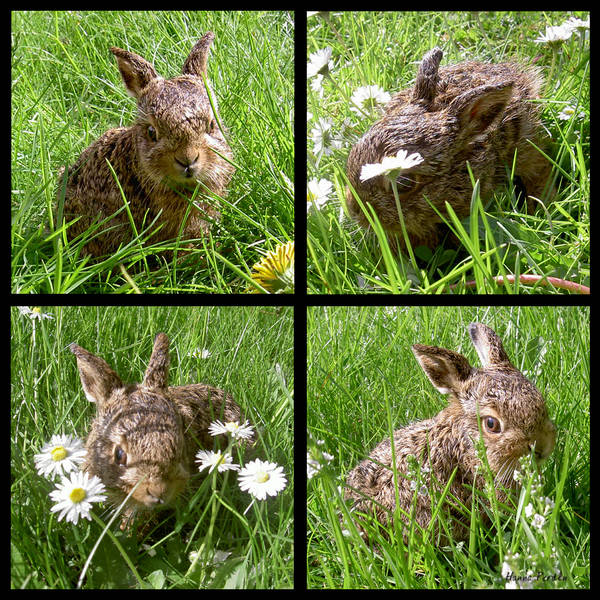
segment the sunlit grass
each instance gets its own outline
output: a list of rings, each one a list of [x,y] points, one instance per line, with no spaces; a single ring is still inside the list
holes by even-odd
[[[125,12],[33,11],[12,13],[12,114],[11,203],[12,291],[19,293],[226,293],[246,291],[253,265],[266,253],[294,239],[293,41],[294,27],[292,14],[285,11],[185,11]],[[145,231],[132,232],[131,241],[100,262],[84,261],[80,251],[93,230],[67,243],[60,217],[59,168],[74,163],[82,151],[108,129],[133,123],[136,112],[136,102],[128,96],[109,48],[113,45],[131,50],[150,60],[163,77],[177,76],[190,48],[209,29],[216,34],[207,68],[237,168],[227,196],[222,202],[223,219],[212,228],[210,237],[197,241],[192,251],[176,241],[158,245],[148,236],[149,224]],[[165,249],[174,250],[172,259],[163,258]]]
[[[308,182],[332,183],[329,191],[307,205],[308,293],[470,293],[562,293],[581,289],[558,281],[549,284],[548,278],[589,286],[589,40],[584,33],[574,33],[568,41],[558,47],[534,42],[548,24],[561,24],[571,13],[509,12],[479,13],[445,12],[427,13],[351,11],[309,16],[307,61],[317,69],[316,53],[329,47],[329,54],[320,54],[322,71],[309,77],[307,86]],[[548,79],[542,102],[542,118],[553,139],[548,158],[553,162],[558,194],[531,216],[517,203],[509,172],[505,189],[499,188],[487,206],[483,206],[474,181],[471,214],[463,223],[445,214],[450,229],[458,239],[458,251],[448,243],[435,249],[413,248],[417,263],[409,255],[396,257],[374,215],[365,207],[367,219],[374,222],[368,234],[350,219],[345,207],[346,179],[345,166],[350,148],[381,114],[386,92],[391,95],[411,85],[422,55],[438,44],[444,51],[444,65],[474,58],[496,62],[514,59],[535,62]],[[356,104],[367,86],[379,86],[359,109]],[[558,65],[564,76],[556,80]]]
[[[590,342],[589,307],[392,307],[328,306],[307,308],[307,415],[311,477],[307,484],[307,567],[309,588],[424,588],[447,589],[528,587],[555,588],[586,588],[590,582],[590,454],[589,421]],[[463,506],[470,532],[466,541],[449,540],[443,547],[417,540],[421,533],[415,523],[409,530],[414,539],[407,549],[398,530],[367,521],[360,522],[370,534],[368,544],[353,526],[343,495],[346,476],[377,444],[404,425],[432,417],[447,405],[447,400],[431,387],[416,362],[409,346],[417,342],[458,351],[473,365],[480,365],[475,351],[468,342],[467,327],[472,320],[485,323],[498,332],[514,365],[533,381],[546,398],[549,413],[558,430],[556,448],[541,470],[541,483],[534,473],[525,474],[522,493],[506,503],[494,502],[492,496],[482,491],[483,505]],[[437,525],[443,530],[450,525],[447,516],[440,510]],[[491,525],[482,520],[480,510],[487,511]],[[433,507],[440,499],[432,496]]]
[[[80,579],[83,588],[288,588],[293,586],[294,487],[293,482],[293,311],[288,308],[264,307],[114,307],[47,307],[29,312],[11,309],[11,582],[12,588],[74,588]],[[64,434],[85,438],[96,409],[84,396],[74,357],[67,346],[74,341],[105,359],[126,382],[142,380],[155,336],[161,330],[169,336],[171,353],[170,385],[201,382],[227,390],[235,399],[254,428],[257,442],[251,447],[231,449],[235,464],[246,466],[258,458],[281,466],[288,485],[276,495],[260,500],[241,490],[235,473],[228,471],[196,476],[174,506],[154,514],[154,519],[139,519],[131,530],[120,530],[121,515],[111,522],[116,508],[108,503],[92,508],[90,521],[84,519],[75,524],[59,521],[51,511],[53,483],[38,474],[34,459],[53,435]]]

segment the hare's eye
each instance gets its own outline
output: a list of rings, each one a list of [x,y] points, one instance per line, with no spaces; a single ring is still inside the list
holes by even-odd
[[[114,452],[114,460],[115,464],[122,466],[126,466],[127,462],[127,455],[125,451],[119,446],[116,446]]]
[[[499,420],[490,416],[488,416],[483,418],[484,427],[487,432],[492,433],[500,433],[502,428]]]
[[[212,134],[215,132],[217,125],[216,120],[214,119],[210,119],[209,123],[208,121],[207,132],[208,134]]]
[[[148,136],[151,141],[156,142],[157,140],[157,134],[156,130],[153,126],[149,125],[147,129]]]

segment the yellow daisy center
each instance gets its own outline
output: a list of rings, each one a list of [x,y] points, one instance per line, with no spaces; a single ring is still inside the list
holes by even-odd
[[[69,495],[69,498],[72,502],[77,503],[81,502],[86,496],[86,491],[82,488],[74,488]]]
[[[270,478],[270,476],[268,472],[264,471],[258,471],[256,475],[256,481],[259,483],[266,483]]]
[[[51,451],[51,456],[53,461],[57,462],[61,461],[66,458],[67,454],[68,454],[65,448],[61,446],[58,446]]]

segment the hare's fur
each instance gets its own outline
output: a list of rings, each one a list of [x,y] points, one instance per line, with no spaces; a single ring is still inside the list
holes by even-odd
[[[395,95],[386,107],[385,114],[353,147],[348,158],[347,169],[349,181],[354,190],[347,189],[347,203],[350,212],[362,226],[368,227],[368,221],[355,196],[356,192],[368,213],[370,203],[395,248],[395,233],[399,236],[401,249],[404,244],[396,202],[389,179],[385,175],[361,181],[361,169],[366,164],[380,163],[384,157],[396,156],[399,150],[420,154],[424,161],[400,172],[396,180],[400,204],[411,246],[423,245],[433,248],[440,243],[447,230],[435,209],[446,215],[445,201],[449,203],[460,219],[469,215],[473,188],[467,165],[471,168],[475,180],[479,180],[481,198],[488,199],[495,188],[505,181],[516,158],[514,173],[521,181],[529,197],[527,203],[530,213],[536,199],[544,199],[552,192],[547,188],[551,165],[538,148],[544,148],[545,138],[539,119],[539,105],[535,101],[539,96],[543,80],[537,68],[511,63],[494,64],[470,61],[439,68],[443,52],[436,47],[423,57],[414,87],[401,91]]]
[[[138,117],[133,126],[109,130],[83,152],[75,164],[68,169],[64,203],[64,216],[67,223],[72,222],[66,231],[70,241],[108,218],[84,247],[84,253],[97,257],[115,252],[121,244],[127,244],[135,235],[123,198],[127,201],[137,234],[147,232],[152,224],[151,243],[175,239],[179,236],[185,240],[202,238],[209,232],[212,222],[220,218],[218,197],[223,197],[234,170],[230,162],[232,154],[213,112],[207,92],[206,67],[210,46],[215,35],[209,32],[198,41],[185,62],[180,76],[167,80],[159,76],[151,64],[136,54],[117,48],[111,48],[129,94],[137,99]],[[63,193],[64,171],[58,186],[59,204]],[[197,185],[198,189],[194,202],[189,204]]]
[[[472,487],[483,489],[482,466],[475,447],[481,431],[489,465],[498,486],[498,496],[502,498],[501,488],[511,489],[516,484],[512,476],[520,457],[534,450],[536,458],[541,461],[548,457],[554,447],[556,430],[549,418],[544,399],[536,387],[511,364],[499,338],[489,327],[477,323],[469,325],[469,333],[483,366],[479,368],[472,367],[464,356],[450,350],[415,344],[412,349],[419,363],[435,387],[441,392],[449,395],[449,405],[433,418],[412,424],[396,431],[393,436],[397,483],[395,488],[390,438],[383,440],[371,454],[348,474],[346,497],[352,501],[354,511],[375,515],[376,519],[386,526],[391,522],[396,508],[396,491],[400,517],[406,526],[413,520],[419,526],[416,533],[430,525],[435,492],[439,495],[453,476],[445,508],[451,519],[451,536],[456,541],[464,540],[468,532],[468,522],[461,511],[455,508],[458,501],[468,508],[472,506]],[[415,465],[421,472],[421,479],[414,479]],[[448,539],[441,533],[436,542]],[[356,517],[360,528],[361,517]]]
[[[212,449],[216,440],[208,432],[209,423],[217,419],[227,422],[242,420],[241,410],[231,397],[222,390],[202,384],[168,387],[169,355],[169,339],[162,332],[156,336],[151,357],[141,384],[125,384],[103,359],[74,344],[69,347],[75,355],[83,389],[88,400],[96,403],[97,415],[92,423],[86,444],[87,454],[85,464],[85,471],[100,478],[107,488],[114,503],[120,503],[141,479],[141,483],[135,490],[128,503],[126,518],[138,511],[148,510],[172,502],[185,487],[192,474],[197,471],[195,455],[199,449]]]

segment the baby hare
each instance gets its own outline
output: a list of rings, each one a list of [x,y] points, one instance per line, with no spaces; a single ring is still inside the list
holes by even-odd
[[[137,512],[150,510],[172,502],[185,487],[192,474],[198,472],[194,457],[199,449],[212,449],[215,439],[208,432],[209,423],[217,419],[227,422],[241,421],[240,407],[222,390],[202,384],[194,384],[172,387],[168,385],[169,362],[169,338],[160,332],[155,339],[153,350],[142,383],[138,384],[125,384],[103,359],[74,344],[69,347],[75,355],[83,389],[88,400],[96,404],[97,413],[86,442],[87,452],[85,470],[101,479],[115,504],[120,503],[141,480],[126,506],[124,523]]]
[[[467,329],[482,364],[482,368],[472,367],[464,356],[447,349],[416,344],[412,348],[418,362],[436,389],[449,397],[449,405],[433,418],[411,424],[396,431],[393,436],[397,483],[395,488],[390,439],[385,439],[357,466],[348,474],[346,498],[353,501],[353,510],[373,515],[384,525],[388,525],[397,514],[406,526],[415,521],[419,532],[430,524],[434,499],[429,493],[434,489],[440,494],[454,474],[444,509],[450,517],[452,539],[458,542],[467,538],[470,524],[454,505],[458,501],[468,508],[472,505],[472,487],[482,489],[484,480],[475,444],[481,434],[486,450],[487,460],[498,484],[510,489],[516,485],[513,476],[519,458],[533,451],[537,460],[542,461],[550,455],[555,443],[556,429],[549,418],[544,398],[533,384],[511,364],[500,339],[493,330],[482,324],[472,322]],[[415,483],[408,478],[413,460],[423,475],[415,492]],[[433,543],[442,543],[448,538],[436,528]],[[396,497],[400,511],[396,511]],[[356,516],[359,526],[361,517]],[[502,498],[499,488],[496,493]]]
[[[62,173],[58,191],[59,203],[64,192],[64,216],[68,224],[67,235],[70,241],[100,222],[99,231],[86,243],[83,253],[98,257],[115,252],[119,246],[132,240],[135,230],[138,234],[152,226],[151,243],[181,238],[186,240],[200,238],[208,233],[212,222],[220,218],[218,196],[223,197],[234,170],[231,164],[232,154],[221,130],[207,92],[206,70],[209,50],[215,34],[208,32],[198,41],[191,51],[182,68],[182,75],[166,80],[158,75],[152,64],[136,54],[115,47],[111,48],[128,93],[137,99],[138,117],[133,126],[109,130],[83,152],[75,164],[68,169],[65,190]],[[216,100],[212,94],[212,101],[216,111]],[[191,204],[196,187],[198,192]]]
[[[481,197],[487,200],[496,188],[506,180],[515,159],[515,174],[528,194],[528,211],[533,210],[534,198],[542,199],[550,192],[547,188],[551,165],[538,148],[543,148],[545,140],[539,119],[539,105],[534,102],[539,96],[542,78],[537,69],[513,63],[493,64],[471,61],[440,68],[443,51],[436,47],[423,56],[414,86],[396,94],[386,107],[385,114],[352,148],[346,165],[349,181],[368,212],[372,206],[395,249],[394,234],[398,234],[402,251],[405,246],[394,193],[389,179],[382,175],[366,178],[362,172],[364,165],[381,163],[384,157],[396,157],[399,151],[419,155],[414,162],[395,174],[400,205],[409,239],[413,247],[423,245],[433,248],[440,243],[447,230],[435,209],[446,215],[445,205],[447,201],[460,219],[469,215],[473,189],[467,165],[471,168],[475,180],[479,180]],[[351,215],[364,227],[368,227],[368,220],[351,190],[347,189],[347,204]]]

